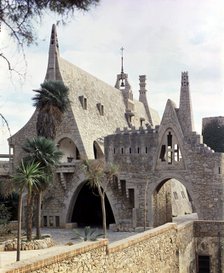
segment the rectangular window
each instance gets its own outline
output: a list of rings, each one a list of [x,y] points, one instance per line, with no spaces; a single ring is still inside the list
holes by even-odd
[[[47,216],[43,216],[43,226],[46,227],[47,227]]]
[[[126,195],[126,180],[120,180],[121,190],[122,195]]]
[[[174,191],[173,194],[175,199],[177,200],[178,199],[178,195],[177,192]]]
[[[97,103],[97,108],[101,116],[105,115],[104,114],[104,107],[101,103]]]
[[[210,273],[210,256],[206,256],[198,255],[198,273]]]
[[[59,216],[55,216],[55,221],[56,227],[60,227],[60,217]]]
[[[182,191],[181,192],[182,198],[185,199],[186,199],[185,193]]]
[[[79,96],[79,99],[83,109],[86,110],[87,108],[87,98],[83,96]]]
[[[128,189],[129,199],[130,204],[133,209],[135,206],[135,202],[134,189]]]
[[[53,216],[49,216],[49,226],[52,227],[54,226],[54,221]]]

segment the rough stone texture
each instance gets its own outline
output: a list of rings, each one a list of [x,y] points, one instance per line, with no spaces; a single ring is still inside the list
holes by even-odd
[[[25,261],[14,264],[0,271],[2,273],[14,273],[19,272],[28,273],[54,273],[59,272],[63,273],[67,272],[80,273],[94,272],[99,273],[103,272],[111,273],[116,272],[125,273],[133,272],[146,273],[194,273],[198,272],[197,265],[197,255],[209,255],[211,263],[210,270],[211,273],[218,273],[220,269],[223,270],[223,265],[224,253],[223,249],[224,229],[224,222],[210,221],[196,221],[178,225],[170,223],[162,226],[130,237],[113,243],[109,245],[107,240],[102,240],[95,242],[87,242],[71,246],[65,246],[63,250],[52,252],[36,258],[31,261]]]
[[[22,241],[21,244],[21,250],[34,250],[48,248],[55,245],[54,241],[50,238],[43,238],[45,239],[34,240],[28,241],[30,242],[24,241]],[[15,240],[9,240],[5,242],[4,250],[7,251],[13,251],[17,249],[17,239],[13,239]]]

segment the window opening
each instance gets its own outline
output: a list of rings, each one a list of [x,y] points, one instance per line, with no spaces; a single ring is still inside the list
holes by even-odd
[[[131,152],[131,148],[129,148],[129,152],[131,155],[132,150]]]
[[[182,198],[185,199],[186,199],[186,197],[184,191],[181,191]]]
[[[126,180],[120,180],[121,187],[121,191],[122,195],[126,195]]]
[[[132,189],[128,189],[129,199],[130,204],[133,209],[135,206],[134,190],[135,189],[130,188]]]
[[[59,216],[55,216],[55,221],[56,227],[59,227],[60,225],[60,217]]]
[[[162,145],[161,149],[160,156],[161,161],[165,161],[166,147],[166,145]]]
[[[47,227],[47,216],[43,216],[43,226],[46,227]]]
[[[140,152],[140,148],[138,146],[137,151],[138,155]]]
[[[177,192],[174,191],[173,194],[175,199],[177,200],[178,199],[178,195]]]
[[[170,131],[167,136],[167,143],[168,147],[172,147],[172,135]]]
[[[206,256],[198,255],[198,273],[210,273],[210,256]]]
[[[149,152],[148,151],[147,147],[145,147],[145,153]]]
[[[122,147],[121,150],[122,155],[124,151]]]

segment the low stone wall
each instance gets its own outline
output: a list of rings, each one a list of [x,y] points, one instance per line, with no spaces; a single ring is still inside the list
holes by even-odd
[[[106,239],[94,242],[84,242],[76,245],[59,247],[55,250],[49,250],[49,253],[35,258],[30,261],[28,260],[15,263],[0,273],[54,273],[59,272],[63,273],[67,272],[78,273],[115,273],[143,273],[147,272],[154,273],[197,273],[196,267],[197,255],[209,255],[211,263],[210,270],[211,273],[221,272],[219,268],[224,268],[222,263],[224,255],[223,251],[224,241],[224,222],[210,221],[196,221],[177,225],[173,223],[169,223],[154,229],[143,232],[113,243],[109,244]]]
[[[32,259],[32,263],[28,261],[18,262],[3,272],[14,273],[18,272],[29,273],[46,273],[62,272],[85,273],[93,272],[101,273],[118,272],[122,273],[129,272],[151,272],[166,273],[167,272],[178,273],[177,238],[177,229],[175,224],[170,223],[152,230],[147,231],[108,245],[108,240],[102,240],[95,242],[86,242],[71,246],[65,246],[58,252],[50,252],[46,255]]]

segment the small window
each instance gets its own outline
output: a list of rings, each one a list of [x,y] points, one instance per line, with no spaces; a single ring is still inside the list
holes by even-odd
[[[186,197],[184,191],[181,191],[182,198],[185,199],[186,199]]]
[[[97,103],[97,108],[101,116],[105,115],[104,114],[104,107],[101,103]]]
[[[43,216],[43,226],[46,227],[47,227],[47,216]]]
[[[198,273],[210,273],[210,256],[205,256],[199,255],[198,258]]]
[[[149,148],[145,147],[145,153],[148,153],[148,149]]]
[[[130,188],[132,189],[128,189],[129,199],[130,204],[133,209],[135,206],[135,196],[134,189]]]
[[[162,145],[161,149],[160,156],[161,161],[165,161],[166,147],[166,145]]]
[[[79,99],[83,109],[86,110],[87,108],[87,98],[83,96],[79,96]]]
[[[120,180],[121,190],[122,195],[126,195],[126,180]]]
[[[125,149],[121,148],[121,154],[123,154],[124,150]]]
[[[142,127],[145,120],[144,118],[140,118],[140,126]]]
[[[54,221],[53,216],[49,216],[49,225],[50,227],[54,226]]]
[[[138,146],[137,151],[138,155],[140,152],[140,148]]]
[[[178,195],[177,192],[174,191],[173,194],[175,199],[177,200],[178,199]]]
[[[114,155],[116,151],[116,150],[114,147]]]
[[[131,148],[129,148],[129,152],[131,155],[132,151]]]
[[[60,217],[59,216],[55,216],[55,221],[56,227],[59,227],[60,225]]]

